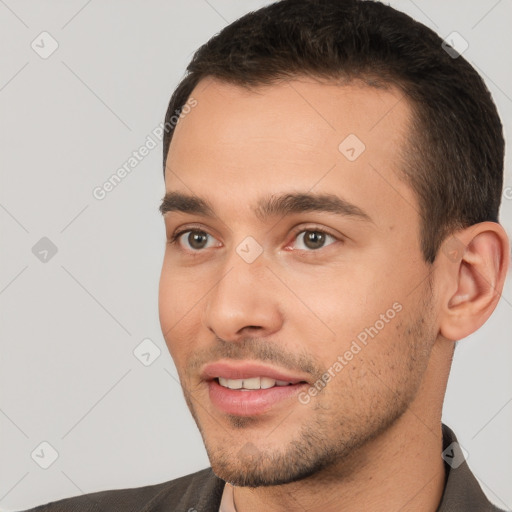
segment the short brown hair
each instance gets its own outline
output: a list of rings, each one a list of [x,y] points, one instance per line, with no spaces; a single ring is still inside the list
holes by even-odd
[[[504,141],[501,122],[490,94],[481,77],[464,58],[445,51],[440,37],[431,30],[405,14],[379,2],[368,0],[281,0],[246,15],[227,26],[196,51],[187,69],[187,73],[172,95],[166,115],[166,122],[182,109],[195,86],[205,77],[212,77],[244,87],[270,85],[284,79],[308,76],[346,81],[362,80],[370,87],[396,87],[405,95],[413,112],[412,128],[405,151],[407,165],[401,170],[404,178],[417,194],[421,218],[421,246],[425,261],[433,263],[442,242],[454,230],[485,221],[497,222],[503,183]],[[163,139],[164,177],[166,160],[174,129],[173,123]]]

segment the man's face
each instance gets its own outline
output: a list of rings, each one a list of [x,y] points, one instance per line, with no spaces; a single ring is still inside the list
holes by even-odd
[[[303,79],[250,91],[206,78],[191,93],[197,104],[178,124],[167,157],[166,192],[198,196],[207,201],[215,215],[181,211],[192,203],[169,202],[165,221],[168,240],[177,230],[186,232],[166,247],[160,283],[159,306],[161,327],[181,380],[187,403],[201,431],[213,469],[223,479],[238,485],[270,485],[295,481],[341,461],[394,423],[418,397],[437,332],[428,265],[423,260],[420,248],[420,221],[418,201],[411,188],[397,177],[404,161],[400,155],[408,130],[410,109],[399,93],[354,85],[334,86]],[[261,205],[289,194],[329,195],[345,202],[334,212],[308,208],[306,198],[284,201],[294,209],[268,211]]]

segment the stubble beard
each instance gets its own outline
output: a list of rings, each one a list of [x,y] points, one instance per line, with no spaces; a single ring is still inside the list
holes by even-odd
[[[277,427],[262,429],[261,444],[242,440],[239,447],[235,445],[237,439],[243,439],[243,432],[258,426],[259,418],[227,416],[232,430],[242,432],[242,436],[234,435],[214,422],[210,422],[210,426],[222,434],[215,439],[203,428],[198,411],[207,414],[202,407],[196,407],[189,393],[184,389],[186,402],[202,436],[213,471],[219,478],[236,486],[258,487],[282,485],[308,478],[337,479],[350,474],[359,449],[385,432],[407,411],[418,390],[427,365],[435,335],[430,331],[429,302],[416,319],[403,328],[400,335],[401,345],[406,353],[400,365],[401,374],[393,387],[380,380],[379,396],[363,397],[364,388],[359,389],[358,396],[362,397],[359,401],[352,398],[340,408],[327,407],[319,400],[315,402],[299,429],[293,423],[293,413]],[[271,445],[273,431],[283,436],[283,430],[288,428],[291,434],[286,444],[278,447]],[[338,391],[341,403],[348,392],[358,393],[358,383],[350,389],[344,388]],[[380,377],[371,370],[367,373],[379,382]],[[362,401],[366,406],[358,409],[351,405]],[[305,407],[297,402],[297,407]],[[347,367],[342,371],[351,371]]]

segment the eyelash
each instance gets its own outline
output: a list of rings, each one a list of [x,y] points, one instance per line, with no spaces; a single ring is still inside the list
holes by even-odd
[[[199,228],[189,227],[186,229],[180,230],[174,233],[167,243],[172,246],[179,245],[178,241],[181,236],[187,233],[196,232],[211,236],[208,232]],[[298,235],[302,233],[309,232],[320,233],[328,236],[341,243],[343,240],[333,235],[320,227],[314,226],[309,226],[305,228],[303,227],[293,233],[293,240],[297,239]],[[193,256],[197,256],[204,252],[204,249],[195,250],[181,249],[183,252],[187,252]],[[309,250],[299,249],[299,251],[309,253],[316,253],[329,246],[325,246],[318,249],[313,249]]]

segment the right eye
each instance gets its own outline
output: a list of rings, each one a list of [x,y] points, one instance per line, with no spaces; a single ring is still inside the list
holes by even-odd
[[[208,238],[209,236],[212,240],[216,239],[210,235],[203,230],[193,229],[186,229],[174,233],[168,242],[171,245],[177,245],[182,249],[181,238],[188,233],[188,236],[183,238],[189,246],[183,250],[191,252],[197,252],[203,249],[209,248],[207,244],[208,242]]]

